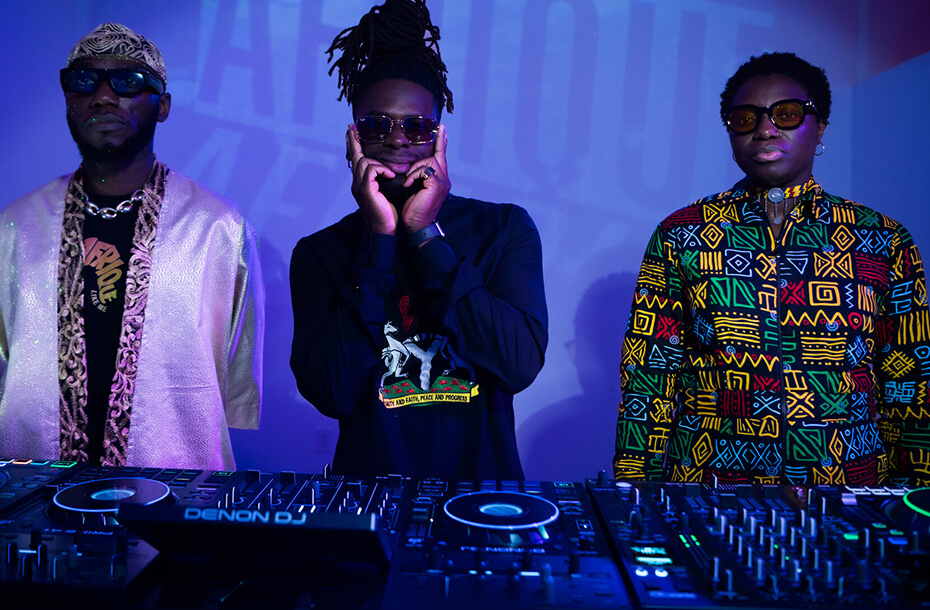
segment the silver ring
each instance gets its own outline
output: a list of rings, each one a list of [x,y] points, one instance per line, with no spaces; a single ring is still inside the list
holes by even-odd
[[[436,170],[429,166],[427,166],[424,170],[424,180],[429,179],[432,175],[436,173]]]

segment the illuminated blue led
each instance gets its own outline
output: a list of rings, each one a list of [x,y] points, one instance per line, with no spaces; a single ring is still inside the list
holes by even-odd
[[[512,504],[499,502],[497,503],[490,503],[478,506],[478,509],[481,513],[492,516],[507,517],[517,516],[526,512],[525,508]]]
[[[119,488],[121,489],[106,489],[91,493],[90,496],[93,500],[102,501],[118,501],[126,499],[136,495],[136,491],[132,489]]]

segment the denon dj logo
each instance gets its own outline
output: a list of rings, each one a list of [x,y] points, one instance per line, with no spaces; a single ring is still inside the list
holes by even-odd
[[[245,523],[261,523],[265,524],[272,523],[278,525],[305,525],[307,520],[307,513],[295,514],[284,511],[232,510],[211,508],[205,509],[194,507],[186,507],[184,513],[184,520],[191,520]]]

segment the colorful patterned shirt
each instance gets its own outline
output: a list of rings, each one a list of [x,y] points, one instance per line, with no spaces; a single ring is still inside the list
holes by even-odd
[[[862,205],[830,195],[813,181],[791,212],[779,237],[775,239],[757,197],[742,181],[731,190],[702,199],[670,215],[656,228],[644,256],[624,341],[621,371],[622,394],[614,464],[616,478],[710,482],[715,475],[720,482],[863,485],[887,482],[930,483],[930,409],[927,402],[930,371],[930,326],[923,264],[911,236],[901,224]]]

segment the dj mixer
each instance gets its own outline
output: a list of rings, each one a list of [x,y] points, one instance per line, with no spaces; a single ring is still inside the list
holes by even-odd
[[[0,459],[0,598],[4,607],[229,608],[520,608],[874,608],[930,608],[930,489],[706,485],[615,481],[604,474],[584,482],[411,480],[400,476],[363,478],[289,472],[217,471],[146,468],[91,468],[81,463]]]
[[[899,488],[796,488],[776,486],[720,485],[715,488],[694,484],[625,483],[589,481],[589,489],[611,541],[615,556],[639,608],[827,608],[896,606],[904,609],[930,605],[930,563],[928,559],[930,489],[910,490]]]

